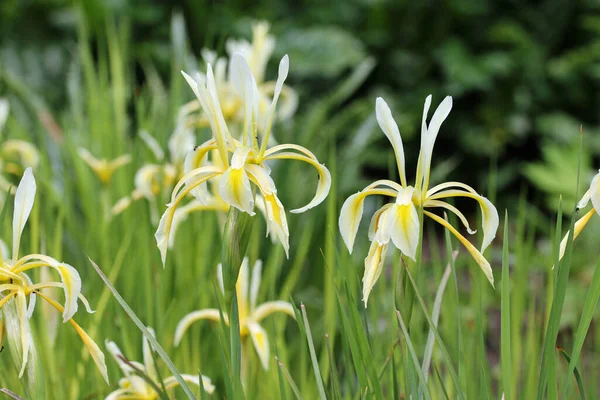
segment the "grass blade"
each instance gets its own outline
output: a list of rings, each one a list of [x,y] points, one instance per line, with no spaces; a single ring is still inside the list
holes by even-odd
[[[574,368],[573,371],[574,376],[576,380],[579,389],[580,395],[581,400],[585,400],[585,392],[583,382],[581,376],[578,371],[577,368]],[[562,356],[564,357],[567,362],[571,365],[572,359],[566,352],[565,350],[560,347],[557,347],[557,349]],[[565,388],[566,389],[566,385]],[[566,390],[565,391],[566,394]]]
[[[113,294],[116,300],[134,323],[147,339],[165,363],[189,399],[197,400],[195,396],[167,354],[162,347],[125,301],[111,283],[106,276],[94,261],[88,258],[91,263],[98,274]]]
[[[301,311],[304,323],[311,359],[313,365],[313,369],[319,392],[321,400],[327,400],[320,370],[315,350],[309,323],[307,316],[306,311],[304,304],[301,304]]]
[[[504,233],[503,244],[501,298],[501,360],[502,382],[504,397],[507,400],[511,400],[511,376],[512,378],[511,367],[512,363],[511,354],[512,349],[511,344],[511,317],[510,312],[511,308],[510,299],[509,264],[508,255],[508,213],[506,210],[505,214]]]

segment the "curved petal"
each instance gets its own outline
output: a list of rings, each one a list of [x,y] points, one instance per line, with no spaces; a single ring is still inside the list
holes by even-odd
[[[404,254],[413,260],[416,260],[416,253],[419,242],[420,234],[420,224],[417,210],[412,201],[412,196],[415,188],[409,187],[398,193],[395,204],[388,209],[382,223],[385,227],[384,229],[389,232],[390,237],[395,246]]]
[[[122,388],[114,391],[108,394],[106,398],[103,400],[119,400],[132,399],[136,397],[137,395],[128,388]]]
[[[386,189],[368,189],[368,187],[361,191],[356,193],[347,198],[341,209],[338,221],[339,229],[343,240],[351,255],[356,236],[363,213],[364,207],[364,201],[367,196],[377,194],[386,195],[392,197],[397,197],[397,191]]]
[[[472,230],[465,216],[455,207],[448,203],[442,201],[436,200],[426,200],[423,206],[426,208],[443,208],[451,212],[457,216],[463,225],[467,230],[469,234],[475,234],[477,230]]]
[[[100,372],[107,384],[109,383],[109,380],[105,361],[105,357],[103,353],[98,346],[80,326],[72,319],[68,320],[73,326],[79,335],[91,356]]]
[[[147,148],[152,152],[154,156],[157,161],[162,161],[164,158],[164,152],[161,146],[156,139],[156,138],[151,135],[146,129],[143,129],[138,132],[138,135]]]
[[[264,125],[263,130],[263,135],[260,154],[263,156],[266,150],[270,135],[275,113],[276,108],[278,100],[289,71],[289,58],[287,54],[281,59],[278,70],[278,77],[275,85],[273,97]]]
[[[183,335],[192,324],[197,321],[201,320],[206,319],[217,322],[220,321],[220,317],[219,310],[215,309],[204,309],[192,312],[183,317],[177,325],[174,336],[174,345],[178,346],[182,339]],[[226,323],[228,324],[228,316],[224,313],[223,315]]]
[[[484,236],[481,251],[484,252],[485,250],[494,239],[499,225],[499,216],[496,208],[488,199],[478,194],[471,188],[466,185],[463,185],[471,189],[468,191],[456,190],[452,189],[440,191],[428,198],[427,201],[435,200],[453,197],[466,197],[474,199],[479,203],[482,215],[482,223]]]
[[[30,347],[32,343],[32,338],[28,315],[27,297],[23,291],[19,291],[16,298],[17,308],[17,313],[19,320],[19,330],[21,339],[22,365],[19,374],[19,378],[22,378],[26,367],[29,356]]]
[[[368,255],[365,259],[365,268],[364,275],[362,280],[363,284],[363,300],[366,309],[368,303],[368,299],[371,291],[380,276],[382,271],[388,244],[380,244],[374,241],[371,244]]]
[[[21,235],[25,225],[33,207],[36,191],[36,183],[30,166],[25,171],[21,180],[16,190],[14,201],[13,226],[13,245],[12,256],[15,260],[18,256]]]
[[[115,342],[106,340],[105,342],[105,346],[109,353],[113,358],[125,376],[128,376],[134,371],[132,367],[123,361],[123,353]]]
[[[166,209],[160,220],[155,236],[160,253],[163,266],[165,265],[167,252],[172,226],[175,210],[184,197],[196,187],[211,178],[220,174],[220,172],[215,172],[215,169],[211,167],[205,167],[198,169],[197,176],[193,183],[186,185],[176,197],[168,204]]]
[[[373,215],[369,226],[368,237],[370,241],[373,241],[375,237],[377,232],[381,225],[382,216],[384,216],[385,211],[389,209],[394,203],[387,203],[378,210]]]
[[[266,332],[258,323],[254,322],[248,322],[247,327],[249,331],[252,341],[257,352],[264,369],[267,370],[269,369],[269,363],[270,351],[268,337]]]
[[[229,209],[229,205],[221,200],[216,199],[211,197],[204,203],[196,199],[195,199],[183,206],[176,209],[173,220],[169,240],[168,248],[172,249],[175,243],[176,232],[180,224],[186,220],[189,214],[198,211],[218,211],[226,213]]]
[[[223,174],[219,183],[219,194],[225,202],[251,215],[255,214],[253,210],[254,206],[254,198],[247,173],[244,167],[247,158],[251,148],[247,147],[243,147],[236,150],[232,158],[231,166]]]
[[[481,253],[463,236],[451,225],[447,221],[436,215],[428,211],[424,211],[424,214],[435,220],[447,229],[453,234],[454,234],[467,250],[475,260],[478,264],[484,273],[493,288],[494,286],[494,282],[493,273],[489,263]]]
[[[326,198],[330,190],[331,184],[331,176],[329,171],[323,164],[319,164],[315,159],[305,156],[290,152],[282,152],[265,157],[264,160],[285,159],[292,159],[302,161],[310,164],[317,169],[319,175],[319,179],[316,194],[310,203],[303,207],[296,209],[290,211],[293,213],[301,213],[317,206]]]
[[[379,97],[376,100],[376,118],[380,127],[391,143],[395,153],[400,180],[403,186],[407,186],[405,167],[405,158],[402,140],[401,137],[400,132],[389,107],[383,98]]]
[[[250,313],[256,308],[256,304],[260,287],[262,276],[262,260],[256,260],[252,272],[252,276],[250,285]]]
[[[282,312],[290,316],[295,319],[295,315],[293,307],[289,302],[283,301],[270,301],[262,304],[255,308],[251,316],[253,321],[258,322],[275,312]]]
[[[173,375],[164,379],[163,383],[166,390],[170,390],[180,385],[177,380]],[[213,394],[215,387],[212,383],[211,379],[203,375],[202,376],[202,384],[205,391],[209,394]],[[181,378],[187,383],[191,383],[197,386],[201,386],[200,385],[199,377],[197,375],[181,374]]]
[[[268,232],[270,235],[274,235],[283,246],[286,254],[286,258],[289,258],[289,230],[285,210],[280,200],[274,193],[270,194],[263,194],[263,198],[266,206],[266,214],[267,218]]]
[[[65,305],[63,315],[63,322],[65,322],[71,318],[76,312],[78,308],[78,298],[80,294],[82,285],[80,276],[77,270],[73,267],[65,263],[58,263],[55,265],[49,265],[59,272],[63,286],[65,297]]]
[[[596,211],[594,209],[589,210],[584,216],[575,222],[574,226],[573,241],[577,238],[583,229],[587,224]],[[569,234],[569,230],[565,235],[560,244],[559,257],[559,262],[563,258],[566,248],[568,238]]]

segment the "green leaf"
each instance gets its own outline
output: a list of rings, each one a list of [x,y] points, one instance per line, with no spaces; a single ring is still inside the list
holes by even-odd
[[[510,294],[509,267],[508,238],[508,213],[506,210],[505,215],[504,231],[503,248],[502,279],[501,288],[501,358],[502,384],[504,396],[506,400],[512,399],[511,392],[511,384],[512,374],[511,370],[512,360],[511,353],[512,349],[511,344],[511,326],[510,309],[511,311]]]
[[[581,400],[585,400],[585,392],[583,382],[581,377],[577,368],[574,368],[573,371],[574,376],[576,380],[579,389],[580,395]],[[557,349],[562,356],[563,354],[563,356],[567,362],[571,365],[572,359],[566,352],[565,350],[559,347],[557,347]],[[565,389],[564,393],[566,393],[566,386]]]
[[[327,400],[320,370],[319,365],[316,354],[309,323],[307,316],[306,311],[304,304],[301,304],[301,311],[303,320],[311,358],[314,373],[321,400]]]

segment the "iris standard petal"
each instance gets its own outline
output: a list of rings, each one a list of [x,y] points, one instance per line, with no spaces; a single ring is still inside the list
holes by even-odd
[[[402,186],[407,186],[405,167],[405,158],[402,140],[398,127],[393,117],[389,107],[383,98],[379,97],[376,100],[376,118],[380,127],[391,143],[395,153],[399,175]]]
[[[256,322],[248,322],[247,327],[249,331],[252,341],[257,352],[264,369],[267,370],[269,369],[269,362],[270,352],[269,343],[266,331]]]
[[[258,100],[257,95],[258,90],[256,86],[256,82],[248,64],[243,55],[239,53],[235,53],[232,57],[230,67],[230,76],[234,86],[242,99],[244,106],[244,122],[243,143],[247,145],[251,145],[253,141],[254,131],[253,125],[256,121],[258,116],[254,112],[255,108],[254,106]]]
[[[36,191],[36,183],[30,166],[25,171],[16,191],[14,201],[13,226],[13,245],[12,256],[15,260],[18,256],[18,253],[20,242],[22,232],[33,207]]]
[[[456,236],[458,240],[462,243],[481,268],[491,285],[494,287],[494,280],[492,270],[489,263],[485,258],[472,244],[444,219],[428,211],[424,211],[424,214],[428,216],[443,226]]]
[[[282,312],[290,316],[295,319],[295,315],[293,307],[289,302],[283,301],[271,301],[263,303],[254,309],[251,315],[252,321],[258,322],[275,312]]]
[[[368,299],[371,291],[381,274],[383,267],[388,244],[380,244],[374,241],[371,244],[368,255],[365,259],[365,268],[364,275],[362,280],[363,284],[363,300],[366,309],[368,303]]]
[[[413,260],[416,260],[416,253],[419,242],[420,234],[420,226],[418,213],[416,208],[412,201],[412,197],[414,192],[414,188],[408,187],[399,192],[395,204],[391,206],[387,212],[385,218],[382,222],[388,232],[393,243],[404,254]]]
[[[182,339],[183,335],[194,322],[205,319],[217,322],[220,321],[220,314],[218,309],[203,309],[196,311],[192,312],[184,316],[177,325],[174,336],[174,345],[178,346]],[[228,322],[228,317],[224,312],[223,316],[227,324]]]
[[[587,224],[596,211],[595,209],[591,209],[581,218],[575,222],[574,226],[573,239],[574,240],[577,238],[583,229]],[[561,240],[559,254],[559,261],[563,258],[565,252],[569,234],[570,233],[568,230],[563,239]]]

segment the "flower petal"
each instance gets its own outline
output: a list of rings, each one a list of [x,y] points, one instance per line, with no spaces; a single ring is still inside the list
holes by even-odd
[[[475,260],[478,264],[484,273],[493,288],[494,286],[494,282],[493,273],[489,263],[481,253],[463,236],[451,225],[447,221],[440,217],[428,211],[424,211],[424,214],[435,220],[447,229],[453,234],[454,234],[467,250]]]
[[[371,291],[380,276],[382,271],[388,244],[380,244],[374,241],[371,244],[368,255],[365,259],[365,268],[364,275],[362,280],[363,284],[363,300],[366,309],[368,303],[368,299]]]
[[[19,378],[22,378],[26,367],[29,356],[30,347],[32,344],[32,338],[28,315],[27,297],[23,291],[19,291],[16,298],[17,312],[19,320],[19,330],[21,339],[22,365],[19,374]]]
[[[398,196],[395,204],[389,208],[382,222],[385,230],[389,232],[390,237],[395,246],[404,254],[413,260],[416,260],[416,253],[420,237],[420,224],[417,210],[411,199],[415,188],[409,187],[398,193]]]
[[[65,305],[63,313],[63,322],[65,322],[71,318],[76,312],[78,308],[78,298],[80,294],[82,284],[80,276],[77,270],[73,267],[65,263],[59,263],[55,260],[56,264],[50,266],[59,272],[63,286],[65,297]]]
[[[239,53],[235,53],[232,57],[230,68],[231,79],[242,100],[245,109],[244,114],[244,124],[243,143],[250,146],[253,142],[254,132],[253,124],[255,124],[258,117],[257,113],[258,95],[258,91],[256,81],[244,56]]]
[[[12,257],[17,260],[21,235],[25,225],[33,207],[36,191],[36,183],[30,166],[25,171],[16,191],[14,202],[13,225],[13,246]]]
[[[575,222],[574,226],[573,241],[577,238],[583,229],[587,224],[596,211],[594,209],[589,210],[584,216]],[[566,248],[568,238],[569,234],[569,230],[565,235],[560,244],[559,257],[559,262],[563,258]]]
[[[247,327],[249,331],[255,348],[257,352],[264,369],[267,370],[269,369],[269,362],[270,352],[269,343],[266,331],[256,322],[248,322]]]
[[[177,325],[174,336],[174,345],[178,346],[182,339],[183,335],[192,324],[197,321],[201,320],[206,319],[217,322],[220,321],[220,317],[219,310],[215,309],[203,309],[196,311],[192,312],[186,315],[181,319]],[[223,315],[226,323],[228,323],[228,316],[224,313]]]
[[[251,316],[253,321],[258,322],[275,312],[282,312],[290,316],[295,319],[295,315],[293,307],[291,303],[284,301],[272,301],[263,303],[255,308]]]
[[[107,384],[109,384],[109,380],[106,366],[104,353],[100,349],[98,346],[80,326],[72,319],[68,320],[73,326],[79,335],[91,356],[100,372]]]
[[[249,280],[249,262],[248,257],[244,257],[241,264],[236,283],[236,287],[238,307],[239,321],[245,320],[248,315],[249,311],[249,288],[250,284]]]
[[[216,388],[212,383],[211,379],[203,375],[202,376],[202,384],[204,389],[208,394],[212,394]],[[166,390],[170,390],[180,385],[177,380],[173,375],[164,379],[163,383]],[[200,387],[199,377],[197,375],[181,374],[181,378],[187,383],[190,383]]]
[[[370,241],[374,240],[377,232],[381,225],[382,216],[385,216],[384,212],[390,208],[394,203],[387,203],[378,210],[373,215],[369,226],[368,237]]]
[[[436,200],[425,200],[424,207],[428,208],[432,208],[436,207],[439,208],[443,208],[451,212],[457,216],[463,225],[467,230],[469,234],[475,234],[477,230],[472,230],[469,225],[468,221],[462,212],[452,205],[448,203],[442,201]]]
[[[153,154],[157,161],[162,161],[164,158],[164,152],[161,146],[156,139],[156,138],[151,135],[146,129],[142,129],[137,133],[142,141],[148,148]]]
[[[590,189],[591,199],[592,204],[597,213],[600,215],[600,173],[598,173],[593,179],[591,183]]]
[[[398,127],[393,117],[389,107],[383,98],[379,97],[376,100],[376,117],[380,127],[391,143],[395,153],[400,180],[403,186],[407,186],[405,167],[405,158],[402,140]]]
[[[251,312],[256,308],[256,304],[260,287],[262,276],[262,261],[257,259],[253,267],[252,274],[250,292],[250,308]]]
[[[270,235],[274,235],[283,246],[287,258],[289,258],[289,230],[285,210],[280,200],[274,193],[268,194],[263,193],[263,197],[265,202],[267,219],[268,231]]]
[[[251,215],[254,215],[254,198],[247,173],[244,167],[245,162],[251,149],[250,147],[243,147],[237,149],[233,155],[231,165],[222,176],[219,185],[219,194],[225,202]]]

